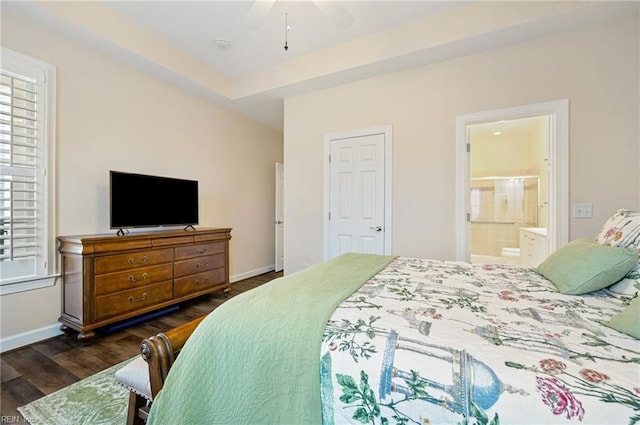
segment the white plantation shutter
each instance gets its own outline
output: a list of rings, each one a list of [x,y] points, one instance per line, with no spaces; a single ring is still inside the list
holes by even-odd
[[[49,232],[49,215],[47,170],[48,136],[47,121],[51,115],[48,110],[47,65],[41,66],[38,61],[3,49],[0,73],[0,265],[1,269],[0,282],[4,285],[45,276],[49,273],[48,268],[51,242]]]

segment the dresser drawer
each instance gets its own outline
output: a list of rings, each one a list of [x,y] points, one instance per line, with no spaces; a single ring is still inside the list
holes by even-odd
[[[175,249],[175,259],[178,260],[221,253],[223,253],[225,249],[225,242],[219,241],[221,242],[214,242],[188,246],[179,247]]]
[[[96,321],[98,321],[130,312],[173,299],[173,282],[170,280],[160,283],[146,286],[139,288],[103,296],[96,297],[95,303]]]
[[[173,267],[171,263],[158,265],[144,268],[138,268],[126,271],[97,275],[95,278],[95,295],[102,295],[123,290],[135,288],[146,285],[172,279],[173,275]]]
[[[199,273],[185,277],[180,278],[175,280],[175,296],[177,297],[204,290],[216,285],[221,284],[225,282],[225,272],[224,268],[219,268],[207,272]]]
[[[123,254],[100,257],[95,258],[95,275],[133,269],[140,267],[146,267],[157,264],[168,263],[173,260],[173,249],[169,248],[167,249],[140,251]]]
[[[199,257],[187,260],[177,261],[175,262],[174,274],[175,278],[202,272],[225,266],[225,257],[223,253],[214,255]]]

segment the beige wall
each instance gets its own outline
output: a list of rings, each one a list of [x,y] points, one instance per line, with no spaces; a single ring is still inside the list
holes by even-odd
[[[266,271],[274,262],[274,230],[275,162],[283,159],[282,134],[131,67],[89,49],[57,34],[4,14],[2,18],[2,45],[57,66],[57,234],[88,234],[109,232],[108,173],[110,169],[199,180],[201,226],[232,227],[230,275],[239,277]],[[1,339],[55,324],[60,314],[60,283],[56,287],[1,296]]]
[[[569,202],[592,202],[594,219],[570,219],[570,239],[585,236],[593,237],[607,217],[618,208],[638,209],[640,205],[640,180],[637,162],[639,155],[639,40],[638,21],[635,17],[538,40],[285,99],[284,143],[287,172],[285,184],[285,271],[289,273],[322,259],[323,211],[323,136],[327,133],[391,124],[393,129],[393,252],[400,255],[444,259],[455,258],[455,118],[460,115],[560,99],[570,100]]]

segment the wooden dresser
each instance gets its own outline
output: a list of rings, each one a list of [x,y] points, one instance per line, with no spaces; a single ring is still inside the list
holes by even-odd
[[[79,331],[78,339],[87,342],[95,336],[95,329],[159,309],[221,289],[225,294],[230,290],[229,275],[229,252],[230,228],[201,228],[194,230],[176,230],[129,234],[124,236],[108,235],[62,236],[57,238],[61,257],[63,296],[61,322],[63,332]]]

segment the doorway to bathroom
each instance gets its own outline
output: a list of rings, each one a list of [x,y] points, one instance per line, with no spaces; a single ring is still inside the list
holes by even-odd
[[[470,259],[472,263],[503,263],[517,265],[535,262],[529,258],[534,254],[527,243],[520,243],[527,240],[521,229],[535,233],[539,237],[542,250],[546,250],[546,238],[548,226],[548,173],[547,166],[549,139],[549,115],[537,116],[502,120],[470,125],[470,190],[469,194],[470,216]],[[546,257],[543,252],[537,257]]]
[[[505,263],[535,267],[550,253],[568,240],[568,101],[563,100],[478,113],[457,117],[457,234],[457,258],[475,263]]]

